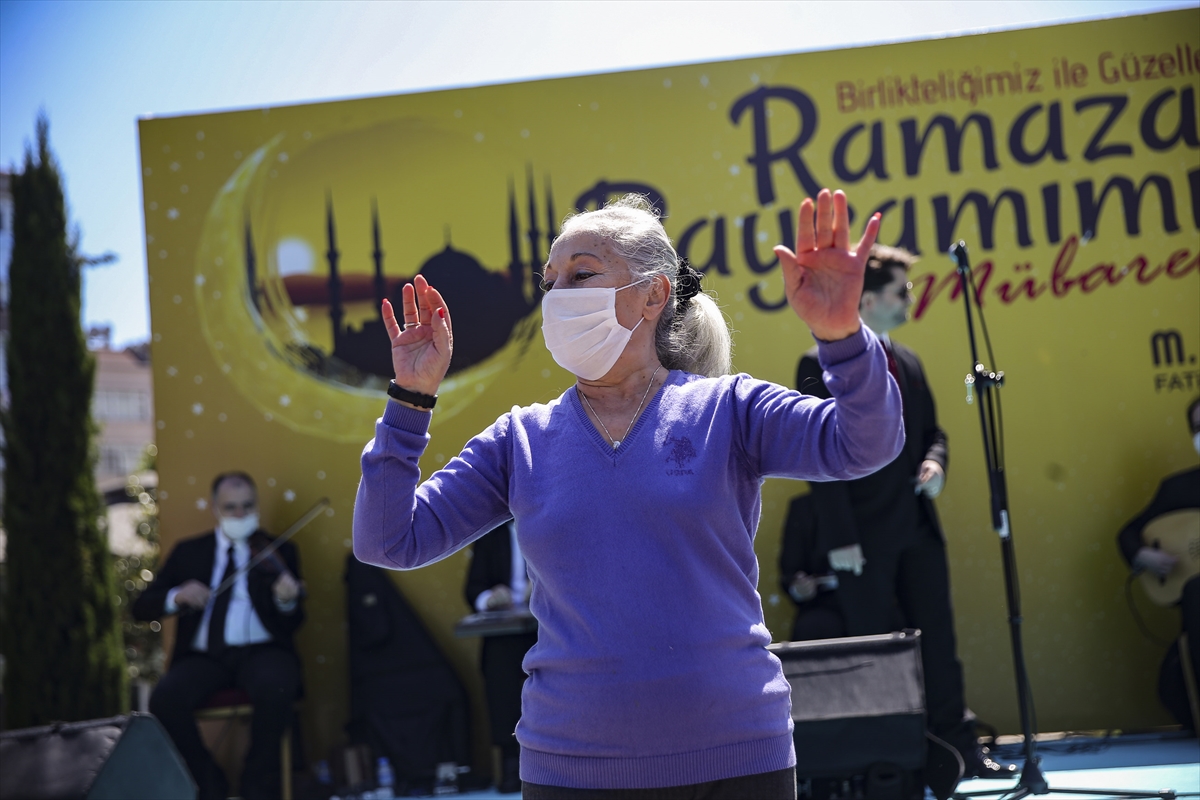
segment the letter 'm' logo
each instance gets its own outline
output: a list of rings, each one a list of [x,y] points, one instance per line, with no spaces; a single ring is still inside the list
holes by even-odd
[[[1185,361],[1182,338],[1178,331],[1173,330],[1157,331],[1151,335],[1150,341],[1154,366],[1181,364]]]

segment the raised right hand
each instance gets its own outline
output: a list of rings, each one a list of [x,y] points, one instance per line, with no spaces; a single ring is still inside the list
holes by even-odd
[[[382,306],[383,321],[391,342],[391,351],[396,383],[402,388],[424,394],[435,395],[448,370],[453,348],[453,340],[450,316],[443,297],[418,274],[411,283],[402,288],[403,326],[398,322],[390,302],[385,299]]]

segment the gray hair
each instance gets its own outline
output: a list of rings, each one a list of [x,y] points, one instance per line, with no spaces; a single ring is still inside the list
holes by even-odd
[[[664,275],[671,284],[667,303],[657,323],[655,342],[657,356],[665,367],[713,377],[729,374],[732,369],[732,339],[727,320],[711,296],[702,290],[677,309],[676,305],[679,258],[653,206],[643,195],[628,194],[598,210],[577,213],[564,220],[562,234],[575,231],[591,231],[607,239],[616,253],[626,261],[635,281]]]

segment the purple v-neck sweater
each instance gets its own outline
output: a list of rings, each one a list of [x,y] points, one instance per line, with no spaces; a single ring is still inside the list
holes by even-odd
[[[354,553],[361,561],[393,569],[411,569],[443,559],[513,517],[531,584],[530,607],[539,622],[538,641],[525,658],[526,681],[517,737],[522,747],[521,778],[532,783],[581,788],[651,788],[704,782],[784,769],[795,763],[791,737],[790,692],[779,662],[764,649],[771,637],[764,624],[753,541],[760,515],[760,482],[769,475],[811,480],[856,479],[889,463],[902,449],[901,399],[877,339],[864,327],[861,334],[819,347],[827,384],[835,399],[823,401],[744,375],[710,379],[673,370],[616,451],[591,424],[573,387],[549,404],[513,409],[469,442],[459,455],[421,484],[418,461],[427,446],[430,415],[390,401],[365,451],[354,516]]]

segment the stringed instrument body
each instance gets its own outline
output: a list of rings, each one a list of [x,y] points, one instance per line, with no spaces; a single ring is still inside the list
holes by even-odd
[[[1161,578],[1149,571],[1142,572],[1139,577],[1143,589],[1151,601],[1160,606],[1170,606],[1179,602],[1184,584],[1190,579],[1200,573],[1200,507],[1170,512],[1155,518],[1144,528],[1142,536],[1145,546],[1161,550],[1174,556],[1178,561],[1170,572]]]

